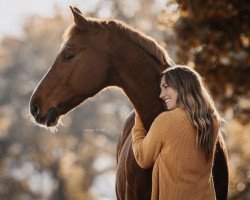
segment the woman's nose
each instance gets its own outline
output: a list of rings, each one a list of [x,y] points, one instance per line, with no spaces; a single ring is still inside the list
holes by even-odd
[[[162,99],[163,98],[163,94],[161,90],[159,97],[160,98]]]

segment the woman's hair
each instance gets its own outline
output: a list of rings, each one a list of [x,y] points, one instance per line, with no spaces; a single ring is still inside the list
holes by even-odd
[[[218,113],[216,109],[213,101],[208,91],[205,86],[201,77],[196,71],[192,69],[187,66],[178,66],[171,67],[162,72],[161,77],[164,77],[167,84],[178,92],[177,104],[183,106],[187,109],[189,117],[197,130],[196,141],[197,146],[202,149],[205,153],[207,160],[213,155],[214,133],[214,128],[212,116],[214,116],[218,121],[220,126],[222,119]]]

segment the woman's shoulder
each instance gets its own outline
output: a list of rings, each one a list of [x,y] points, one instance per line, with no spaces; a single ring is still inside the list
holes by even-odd
[[[169,111],[165,111],[159,114],[155,119],[155,121],[158,121],[165,122],[165,123],[169,121],[180,121],[180,119],[188,119],[188,117],[187,112],[185,108],[176,108],[176,109]]]
[[[187,114],[187,112],[185,108],[176,108],[176,109],[169,111],[165,111],[159,114],[157,117],[158,119],[158,117],[161,118],[178,117],[179,117],[183,116]]]
[[[187,127],[189,127],[190,123],[187,112],[185,108],[176,108],[176,109],[169,111],[165,111],[158,115],[155,119],[152,125],[152,128],[156,129],[160,129],[163,131],[180,131],[180,129]],[[178,129],[175,128],[178,127]]]

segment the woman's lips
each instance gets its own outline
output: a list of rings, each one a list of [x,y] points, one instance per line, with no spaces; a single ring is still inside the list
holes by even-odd
[[[170,101],[170,98],[168,98],[164,100],[166,104],[167,103]]]

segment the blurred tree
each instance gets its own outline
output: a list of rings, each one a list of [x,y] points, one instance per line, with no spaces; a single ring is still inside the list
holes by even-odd
[[[228,0],[216,2],[211,0],[207,1],[198,0],[194,1],[176,0],[179,6],[178,19],[174,25],[176,48],[176,61],[179,63],[186,63],[197,70],[205,77],[211,91],[222,111],[229,111],[243,123],[249,122],[250,118],[250,108],[249,104],[250,92],[249,88],[250,82],[250,20],[250,2],[246,0],[239,1],[235,0]]]

